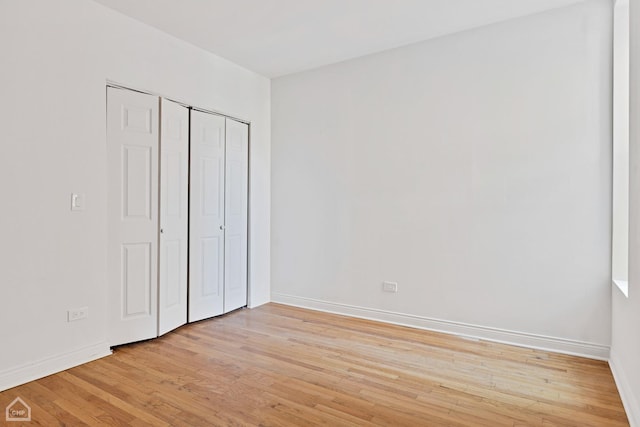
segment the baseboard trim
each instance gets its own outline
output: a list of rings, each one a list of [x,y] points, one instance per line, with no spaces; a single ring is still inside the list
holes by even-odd
[[[612,350],[609,365],[617,387],[631,427],[640,427],[640,402],[633,392],[622,369],[614,350]]]
[[[112,354],[109,345],[106,341],[100,343],[78,349],[74,351],[57,355],[0,372],[0,392],[65,370]]]
[[[576,356],[605,361],[609,360],[609,346],[585,342],[545,336],[462,323],[376,309],[324,301],[315,299],[278,293],[272,293],[272,302],[354,317],[378,321],[477,339]]]

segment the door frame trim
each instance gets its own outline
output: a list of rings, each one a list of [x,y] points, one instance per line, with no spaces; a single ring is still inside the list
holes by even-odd
[[[106,86],[115,88],[128,90],[149,95],[160,97],[179,104],[185,107],[202,112],[226,117],[246,124],[250,126],[252,121],[234,116],[212,109],[194,106],[188,103],[167,95],[162,94],[155,92],[126,85],[107,79],[106,82]]]

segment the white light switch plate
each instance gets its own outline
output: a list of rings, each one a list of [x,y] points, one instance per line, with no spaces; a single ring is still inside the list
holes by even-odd
[[[72,193],[71,198],[71,210],[74,211],[83,211],[85,207],[85,196],[84,194]]]

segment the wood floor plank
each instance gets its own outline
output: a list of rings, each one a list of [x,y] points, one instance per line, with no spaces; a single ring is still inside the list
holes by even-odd
[[[20,396],[32,406],[33,421],[23,425],[227,426],[459,426],[543,426],[616,427],[629,425],[607,362],[599,361],[447,335],[275,304],[268,304],[252,310],[240,310],[221,317],[187,325],[160,338],[116,348],[113,355],[25,385],[0,393],[0,408]]]

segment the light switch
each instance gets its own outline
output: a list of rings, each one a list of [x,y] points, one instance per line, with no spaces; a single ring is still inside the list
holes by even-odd
[[[85,207],[85,198],[84,194],[82,194],[72,193],[71,198],[71,210],[74,211],[83,211]]]

